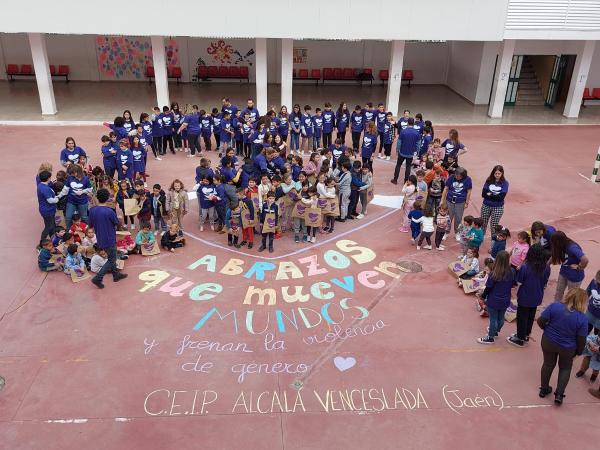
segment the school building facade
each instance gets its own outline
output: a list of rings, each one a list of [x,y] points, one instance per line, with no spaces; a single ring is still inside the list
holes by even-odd
[[[399,112],[401,85],[445,85],[474,105],[486,105],[489,118],[501,118],[506,106],[537,105],[560,109],[563,117],[578,118],[582,105],[600,105],[600,21],[600,0],[460,0],[420,3],[388,0],[360,1],[356,0],[316,1],[265,1],[255,4],[238,0],[229,0],[226,11],[218,5],[208,7],[205,2],[183,0],[171,6],[161,1],[148,1],[136,16],[114,17],[105,4],[64,0],[59,9],[56,4],[34,0],[29,8],[3,7],[0,17],[0,79],[10,84],[35,79],[43,115],[57,114],[54,85],[67,80],[103,82],[136,81],[155,84],[157,105],[170,104],[169,83],[197,83],[200,90],[209,83],[252,83],[257,106],[262,113],[274,102],[269,99],[267,84],[279,85],[281,104],[291,106],[294,86],[313,83],[317,85],[380,83],[386,86],[386,107],[395,114]]]

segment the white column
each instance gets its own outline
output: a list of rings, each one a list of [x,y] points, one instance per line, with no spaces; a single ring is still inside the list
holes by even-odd
[[[268,103],[267,98],[267,42],[266,38],[255,38],[255,74],[256,96],[256,106],[262,116],[267,112]]]
[[[157,99],[157,106],[162,109],[164,105],[170,106],[167,69],[164,40],[164,36],[151,36],[151,43],[153,59],[153,64],[155,75],[155,83]]]
[[[403,61],[405,45],[405,40],[394,40],[391,44],[388,85],[386,101],[386,106],[387,110],[397,117],[400,97],[402,79]]]
[[[286,105],[290,113],[292,110],[292,101],[293,79],[293,39],[281,39],[281,105]]]
[[[515,46],[515,40],[504,40],[501,45],[499,62],[497,72],[494,81],[492,96],[488,112],[489,117],[494,118],[501,118],[503,111],[508,83]]]
[[[588,75],[595,48],[595,41],[584,41],[582,50],[577,56],[573,72],[563,115],[569,118],[577,118],[579,115],[582,99],[584,89],[586,85]]]
[[[48,58],[45,38],[45,34],[37,33],[28,33],[36,79],[40,100],[42,115],[53,115],[57,113],[52,81],[49,68],[49,62]]]

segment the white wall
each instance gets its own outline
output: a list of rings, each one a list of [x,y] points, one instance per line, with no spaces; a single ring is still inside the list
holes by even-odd
[[[476,103],[478,83],[481,70],[481,64],[484,46],[484,42],[462,42],[456,41],[449,44],[449,59],[446,85],[472,103]]]
[[[447,40],[501,40],[503,36],[508,0],[433,0],[427,3],[392,0],[304,0],[300,3],[296,0],[262,0],[258,3],[245,0],[228,0],[225,8],[220,4],[209,4],[215,7],[207,7],[207,1],[181,0],[175,3],[155,0],[146,3],[138,19],[135,14],[111,16],[107,11],[107,3],[76,0],[29,0],[26,4],[15,6],[3,6],[0,16],[0,32],[24,32],[126,35],[147,36],[151,35],[176,36],[185,28],[185,34],[192,36],[228,36],[232,38],[262,37],[271,38]]]
[[[600,43],[596,43],[595,51],[593,56],[587,81],[586,87],[593,88],[600,87]]]

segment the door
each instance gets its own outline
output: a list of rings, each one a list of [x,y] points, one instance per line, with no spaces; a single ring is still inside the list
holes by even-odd
[[[568,62],[568,57],[565,55],[556,55],[555,58],[554,64],[550,80],[548,89],[545,100],[545,106],[553,108],[556,102],[559,88],[561,81],[564,76],[566,67]]]
[[[512,60],[507,89],[505,100],[505,106],[514,106],[516,102],[521,69],[524,56],[522,55],[514,55]]]

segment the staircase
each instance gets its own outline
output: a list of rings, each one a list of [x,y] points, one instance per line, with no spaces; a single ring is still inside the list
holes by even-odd
[[[516,105],[525,105],[529,106],[536,105],[545,105],[545,100],[541,89],[534,69],[530,61],[528,56],[525,56],[522,63],[517,94]]]

